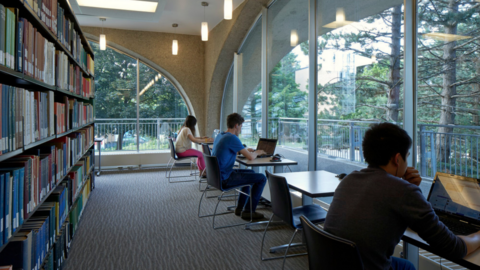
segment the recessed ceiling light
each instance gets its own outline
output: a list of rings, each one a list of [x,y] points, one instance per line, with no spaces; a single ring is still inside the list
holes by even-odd
[[[143,1],[123,0],[101,0],[103,1],[95,0],[77,0],[79,6],[108,9],[125,10],[129,11],[146,12],[150,12],[152,13],[156,11],[158,3],[156,2]]]

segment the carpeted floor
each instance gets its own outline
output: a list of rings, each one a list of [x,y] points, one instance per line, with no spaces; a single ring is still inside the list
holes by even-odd
[[[250,230],[244,230],[244,226],[213,230],[212,225],[212,218],[197,218],[198,205],[201,194],[198,189],[198,182],[168,183],[163,171],[145,170],[125,173],[104,174],[96,179],[96,188],[92,193],[84,212],[71,247],[71,251],[65,265],[65,270],[118,269],[281,269],[282,260],[260,261],[260,247],[264,226],[256,226]],[[279,226],[269,229],[265,244],[269,247],[288,243],[293,231],[285,226]],[[308,269],[307,255],[287,259],[285,269]],[[230,213],[217,219],[219,225],[244,221]],[[209,198],[202,206],[202,213],[214,212],[216,198]],[[233,201],[221,201],[219,211],[224,211],[227,206],[232,205]],[[269,218],[271,214],[270,209],[258,209]],[[263,256],[276,256],[284,254],[270,254],[265,248]],[[300,247],[291,251],[304,252],[306,248]],[[218,194],[218,191],[211,191],[210,194]],[[174,174],[186,173],[184,171],[178,171]],[[302,238],[298,236],[295,240],[299,242]]]

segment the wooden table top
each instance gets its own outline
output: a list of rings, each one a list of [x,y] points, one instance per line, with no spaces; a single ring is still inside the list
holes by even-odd
[[[341,181],[332,173],[325,171],[305,171],[303,172],[279,173],[274,175],[285,177],[290,188],[300,192],[311,197],[324,197],[333,196],[335,191]]]

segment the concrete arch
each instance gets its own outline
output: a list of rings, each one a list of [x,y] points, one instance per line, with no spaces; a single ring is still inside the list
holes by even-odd
[[[196,116],[195,111],[185,91],[177,79],[173,76],[166,70],[157,64],[153,62],[139,54],[121,46],[111,41],[107,41],[107,46],[112,48],[135,59],[139,59],[140,61],[163,74],[172,84],[177,90],[181,96],[187,106],[188,110],[190,114]],[[99,37],[88,33],[83,33],[87,39],[99,43]]]

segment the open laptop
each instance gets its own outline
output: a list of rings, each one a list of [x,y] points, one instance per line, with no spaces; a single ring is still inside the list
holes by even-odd
[[[437,172],[434,179],[427,199],[430,203],[442,222],[455,234],[460,235],[467,235],[475,232],[480,231],[480,180],[473,178],[466,177],[444,173]]]
[[[274,139],[260,138],[258,143],[257,146],[256,150],[262,150],[267,154],[256,156],[260,158],[266,157],[270,157],[274,155],[275,150],[277,142],[277,139]]]

